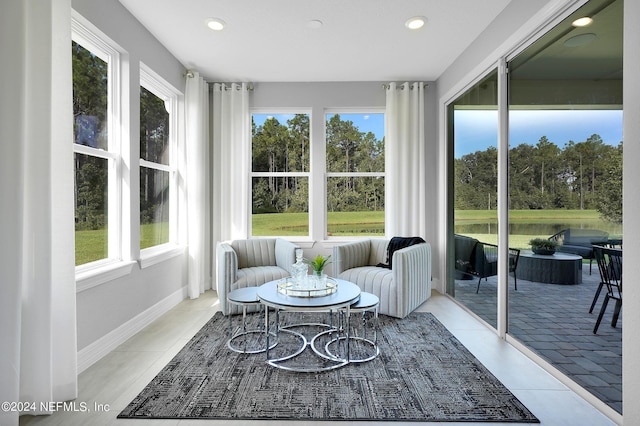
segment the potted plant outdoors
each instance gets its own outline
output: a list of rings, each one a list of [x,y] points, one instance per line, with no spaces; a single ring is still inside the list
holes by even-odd
[[[533,253],[541,255],[553,255],[558,247],[558,242],[556,241],[543,238],[535,238],[531,239],[529,243],[531,246]]]
[[[329,260],[331,256],[330,255],[326,256],[319,255],[312,259],[303,259],[304,263],[310,265],[313,271],[313,275],[317,277],[317,278],[321,278],[323,274],[323,270],[327,265],[331,263]]]

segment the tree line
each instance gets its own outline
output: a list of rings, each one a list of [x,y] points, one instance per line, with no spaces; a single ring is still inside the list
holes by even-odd
[[[252,122],[252,172],[260,172],[309,173],[310,166],[309,116],[305,114],[296,114],[284,124],[279,122],[275,117],[268,118],[260,127]],[[378,140],[372,132],[363,132],[350,120],[343,120],[338,113],[328,119],[326,125],[326,172],[346,173],[369,172],[384,172],[384,140]],[[263,213],[308,212],[309,188],[309,181],[307,176],[273,176],[266,177],[253,177],[253,214]],[[384,210],[384,177],[333,176],[327,179],[327,207],[329,212]]]
[[[622,222],[622,142],[617,146],[605,145],[600,136],[595,133],[584,142],[569,141],[562,149],[543,135],[536,145],[521,144],[509,149],[509,209],[597,209],[605,219],[618,223]],[[497,149],[491,146],[485,150],[467,154],[455,160],[454,204],[456,209],[497,209]]]

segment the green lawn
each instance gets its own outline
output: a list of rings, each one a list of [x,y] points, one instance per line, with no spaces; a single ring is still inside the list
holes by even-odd
[[[510,247],[525,249],[529,247],[529,240],[536,237],[547,237],[559,230],[570,226],[605,230],[614,236],[622,236],[622,226],[604,221],[596,210],[516,210],[510,212]],[[384,212],[345,212],[328,214],[329,236],[384,235]],[[257,236],[308,236],[308,213],[273,213],[252,215],[252,235]],[[488,243],[497,243],[497,212],[486,210],[460,210],[455,212],[456,224],[456,232],[473,237]],[[105,258],[107,254],[107,240],[106,229],[91,231],[76,231],[76,265]],[[168,223],[158,225],[150,224],[143,225],[141,229],[141,249],[168,241]]]
[[[564,228],[571,227],[593,228],[607,231],[612,235],[621,235],[622,231],[621,225],[609,223],[601,219],[599,213],[594,210],[515,210],[510,212],[511,245],[515,247],[526,248],[530,239],[537,237],[547,237]],[[335,236],[384,234],[384,212],[341,212],[343,213],[328,213],[328,234]],[[308,213],[291,213],[275,214],[257,214],[252,216],[252,235],[257,236],[293,236],[308,235]],[[460,210],[455,212],[456,232],[475,237],[486,242],[497,242],[497,212],[493,210]]]
[[[76,259],[76,266],[106,258],[108,253],[107,228],[96,230],[81,230],[75,232]],[[141,227],[141,237],[140,248],[143,249],[168,242],[169,228],[169,224],[165,222],[158,224],[143,224]]]
[[[384,212],[380,211],[368,211],[364,212],[342,212],[338,213],[332,212],[328,212],[328,230],[330,235],[350,236],[357,235],[384,234]],[[308,213],[270,213],[268,214],[254,214],[252,217],[252,236],[305,236],[309,235],[308,224]]]
[[[107,228],[96,230],[83,230],[75,232],[75,261],[76,266],[97,260],[99,260],[107,257],[108,252],[107,233]]]

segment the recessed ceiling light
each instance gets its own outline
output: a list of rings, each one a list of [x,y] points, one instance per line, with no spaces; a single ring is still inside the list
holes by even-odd
[[[222,20],[218,18],[210,18],[206,20],[206,22],[207,26],[212,30],[216,31],[220,31],[224,29],[226,25],[226,23]]]
[[[410,29],[415,30],[422,28],[424,26],[426,22],[426,18],[421,16],[416,16],[409,19],[405,22],[405,26]]]
[[[593,21],[593,19],[589,17],[584,17],[577,19],[572,22],[572,26],[577,27],[584,27],[590,25]]]
[[[323,22],[320,20],[311,20],[307,22],[306,26],[311,29],[318,29],[322,27],[323,26]]]

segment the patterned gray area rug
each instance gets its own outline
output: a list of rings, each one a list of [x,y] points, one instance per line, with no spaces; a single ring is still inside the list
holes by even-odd
[[[329,371],[314,373],[293,372],[266,365],[265,354],[240,354],[228,350],[229,321],[218,312],[120,414],[118,418],[180,419],[333,420],[452,422],[506,422],[539,423],[538,419],[467,350],[432,314],[415,312],[401,320],[381,315],[378,337],[380,355],[372,361],[352,364]],[[288,333],[282,333],[271,357],[290,352],[301,341]],[[292,365],[325,366],[328,361],[322,361],[308,347],[303,354],[291,361]],[[287,314],[286,322],[314,322],[307,314]],[[371,350],[370,345],[354,343],[351,349],[354,356]],[[250,318],[256,325],[262,317],[253,313]],[[306,326],[304,334],[321,332]],[[247,345],[260,343],[249,338]],[[245,342],[240,339],[235,342],[241,346]],[[255,334],[255,339],[263,338],[262,334]],[[307,315],[303,319],[293,315]],[[237,315],[234,325],[241,319]]]

